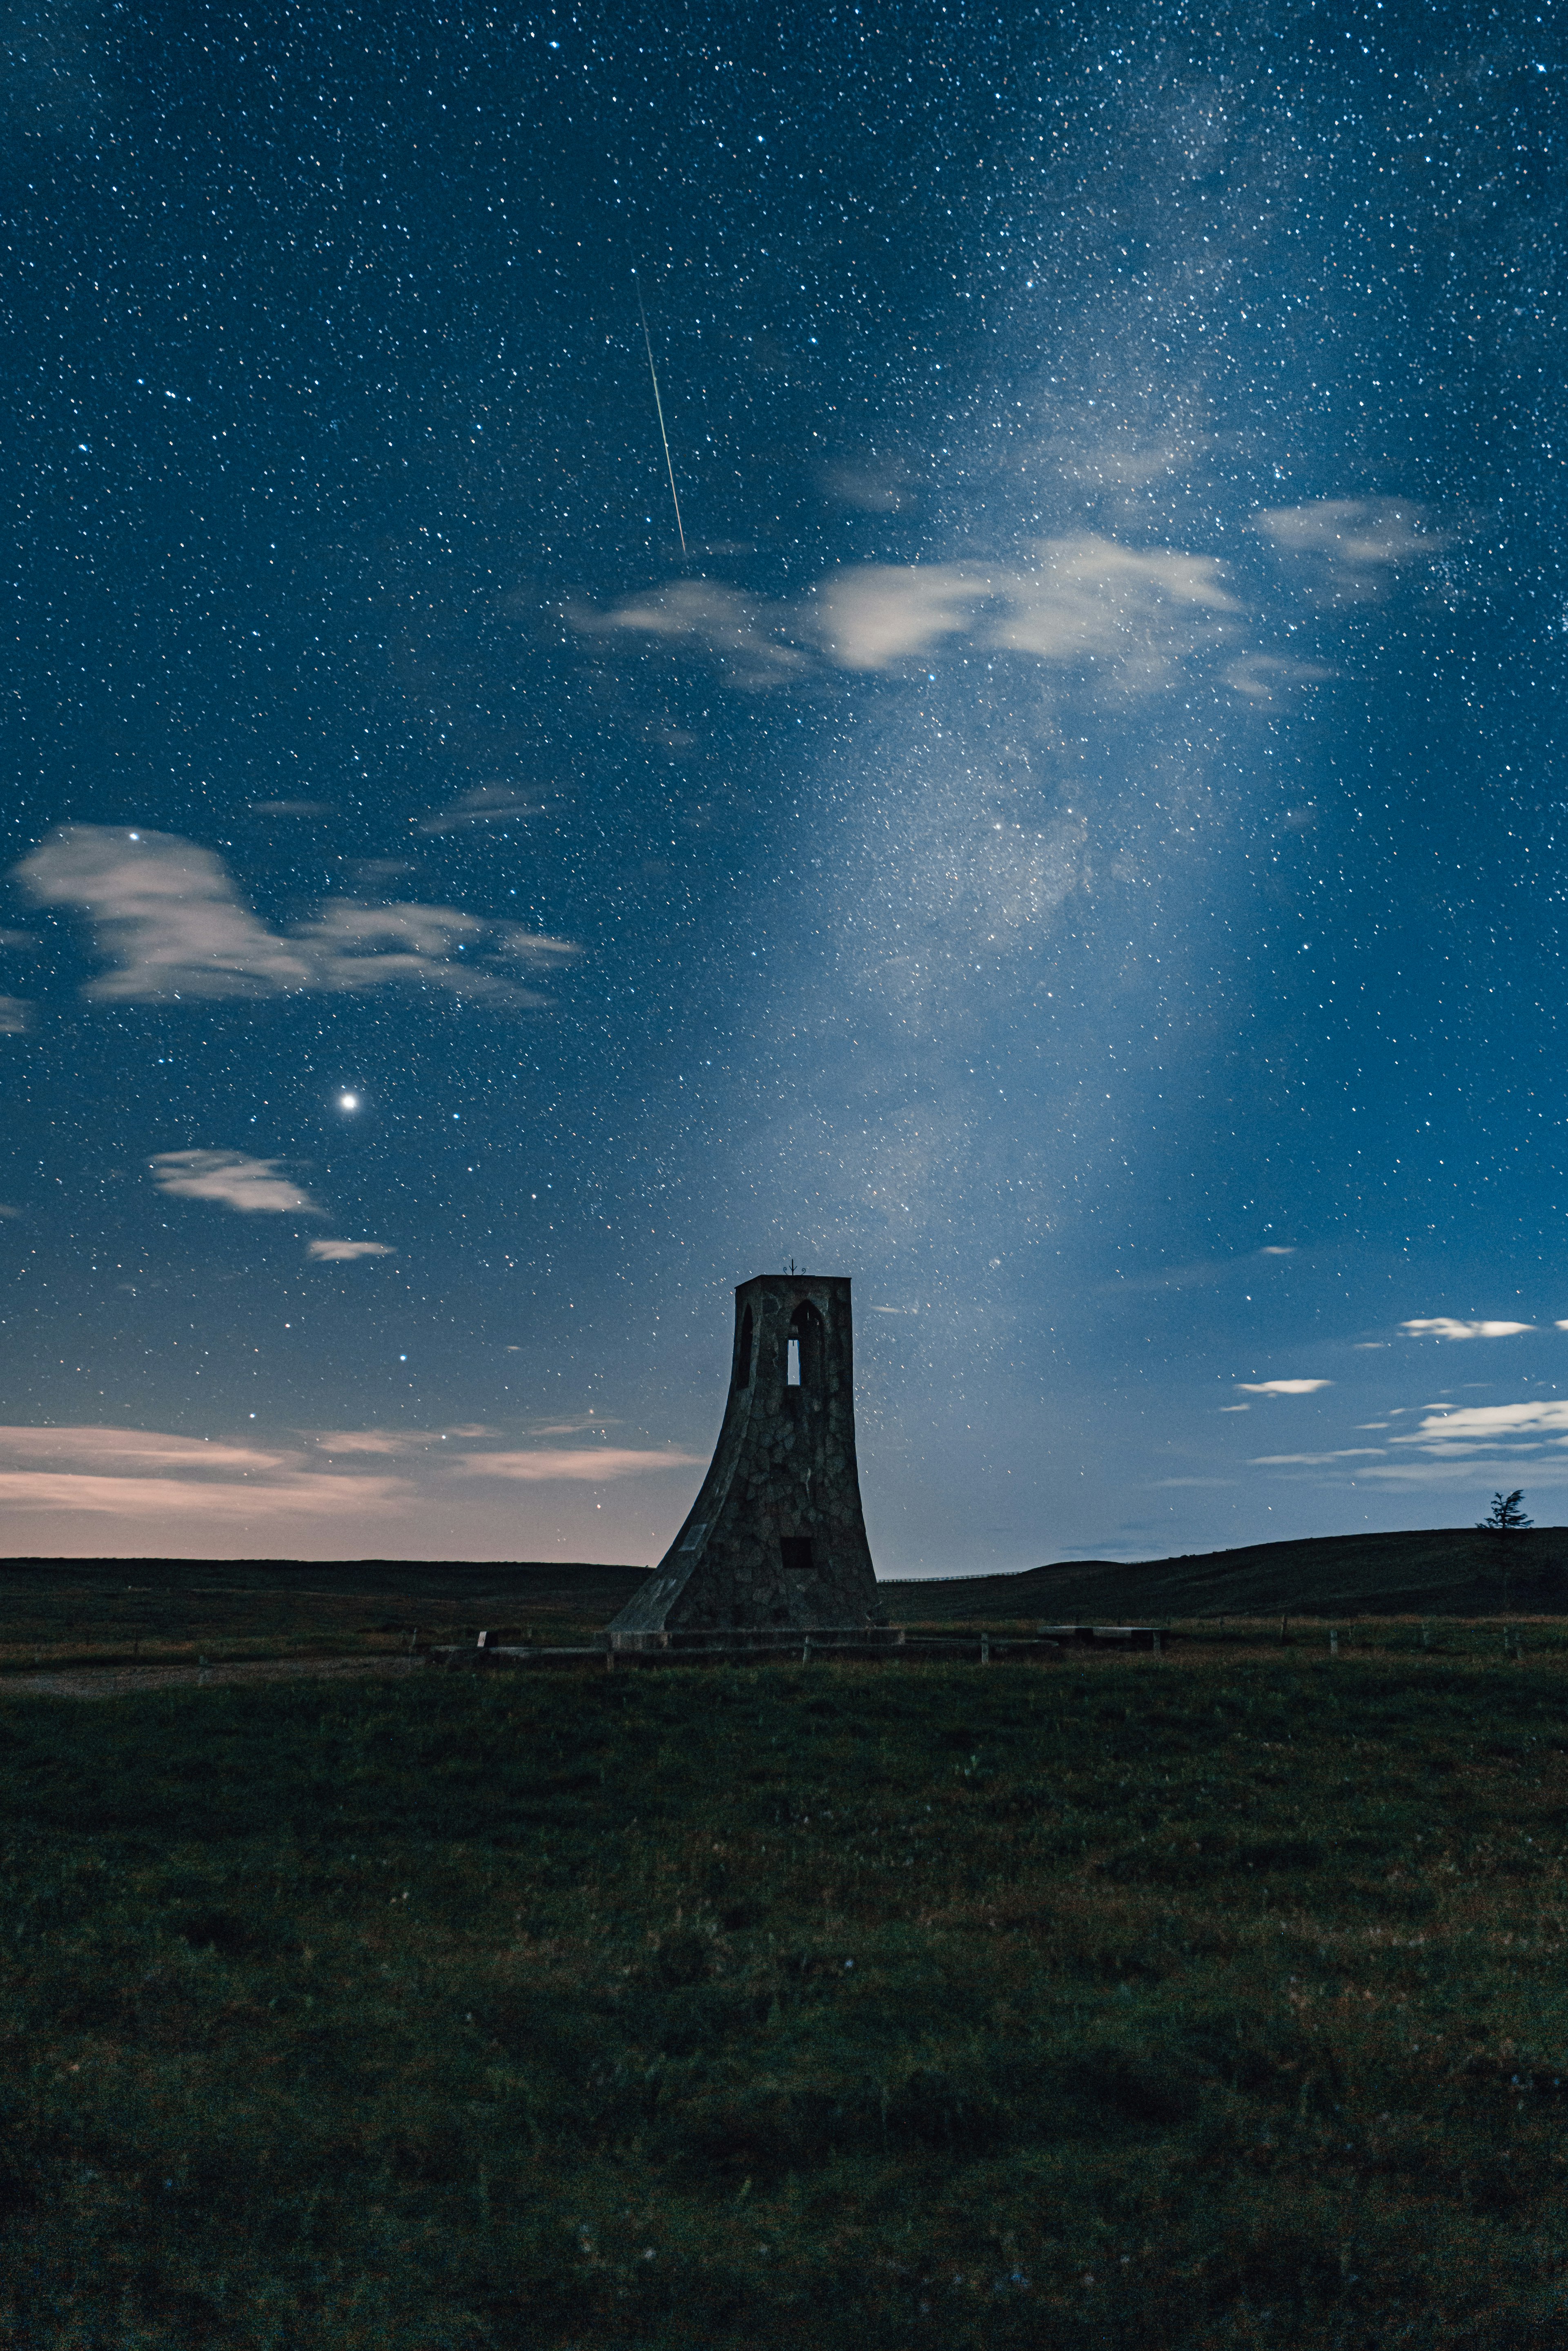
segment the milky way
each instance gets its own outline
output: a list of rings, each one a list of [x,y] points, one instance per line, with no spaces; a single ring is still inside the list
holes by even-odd
[[[882,1571],[938,1572],[1469,1520],[1516,1484],[1547,1520],[1568,1477],[1557,751],[1568,605],[1561,568],[1563,45],[1546,21],[1474,8],[567,10],[453,21],[394,3],[361,19],[267,5],[240,16],[45,7],[7,31],[5,183],[12,660],[5,699],[0,1543],[8,1552],[655,1558],[682,1517],[718,1425],[733,1283],[789,1259],[854,1279],[863,1486]]]

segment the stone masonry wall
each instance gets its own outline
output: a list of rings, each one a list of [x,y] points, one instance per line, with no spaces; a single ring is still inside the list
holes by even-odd
[[[613,1622],[612,1634],[743,1628],[859,1626],[882,1620],[861,1503],[854,1434],[850,1281],[842,1277],[758,1276],[737,1290],[736,1358],[737,1368],[747,1309],[751,1318],[750,1374],[743,1385],[732,1382],[714,1460],[687,1519],[649,1582]],[[800,1308],[813,1310],[821,1323],[805,1322],[800,1386],[787,1384],[788,1342]],[[810,1544],[810,1565],[801,1564],[800,1543]]]

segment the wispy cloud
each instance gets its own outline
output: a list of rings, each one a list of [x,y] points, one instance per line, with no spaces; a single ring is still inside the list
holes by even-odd
[[[164,1472],[267,1474],[284,1467],[298,1457],[283,1451],[230,1441],[191,1438],[173,1434],[88,1425],[47,1427],[0,1425],[0,1460],[63,1463],[76,1469],[155,1468]]]
[[[1524,1333],[1536,1327],[1526,1322],[1484,1320],[1466,1321],[1445,1317],[1406,1320],[1398,1326],[1402,1335],[1417,1338],[1429,1337],[1448,1341],[1463,1341],[1482,1338],[1500,1338]]]
[[[394,1505],[403,1489],[388,1479],[341,1478],[307,1468],[299,1453],[243,1442],[191,1438],[173,1433],[89,1426],[55,1427],[0,1426],[0,1506],[25,1512],[83,1513],[131,1521],[202,1520],[214,1524],[377,1513]]]
[[[271,931],[244,904],[222,860],[212,852],[174,836],[107,827],[74,826],[56,831],[16,870],[22,884],[39,904],[67,907],[86,919],[96,949],[110,967],[85,990],[91,997],[117,1000],[266,996],[305,992],[355,993],[392,982],[413,982],[514,1007],[542,1002],[494,965],[548,966],[576,955],[571,943],[444,907],[329,900],[284,935]]]
[[[361,1476],[336,1478],[321,1471],[290,1480],[271,1480],[265,1485],[68,1472],[0,1470],[0,1503],[22,1511],[86,1512],[130,1521],[141,1519],[166,1522],[184,1518],[207,1521],[256,1523],[277,1518],[357,1518],[381,1515],[402,1508],[409,1490],[402,1481]]]
[[[8,995],[0,995],[0,1035],[17,1035],[26,1033],[30,1025],[32,1007],[26,999]]]
[[[607,614],[579,607],[571,611],[572,623],[583,633],[622,632],[702,652],[717,659],[737,684],[751,687],[768,685],[801,674],[810,667],[809,655],[774,632],[789,631],[793,618],[788,607],[767,605],[721,583],[689,580],[633,598]]]
[[[1568,1401],[1540,1399],[1517,1404],[1488,1406],[1428,1407],[1417,1429],[1401,1433],[1391,1441],[1397,1444],[1416,1446],[1491,1443],[1500,1438],[1552,1437],[1558,1441],[1564,1441],[1558,1432],[1568,1432]]]
[[[158,1155],[150,1164],[159,1188],[166,1194],[219,1202],[243,1212],[320,1215],[325,1213],[300,1186],[277,1172],[281,1162],[219,1150],[197,1149]],[[312,1255],[318,1247],[332,1248],[329,1244],[312,1244]]]
[[[1233,1384],[1245,1394],[1275,1396],[1311,1395],[1333,1384],[1331,1380],[1324,1378],[1285,1378],[1259,1382],[1238,1382]]]
[[[1222,673],[1223,682],[1238,694],[1259,705],[1277,703],[1285,694],[1328,680],[1336,674],[1324,665],[1276,655],[1251,653],[1229,664]]]
[[[1448,1486],[1466,1489],[1479,1501],[1486,1485],[1513,1480],[1521,1466],[1519,1453],[1492,1453],[1485,1448],[1466,1448],[1452,1455],[1427,1454],[1360,1465],[1354,1474],[1356,1482],[1368,1481],[1386,1486],[1422,1489]],[[1532,1493],[1542,1489],[1559,1489],[1568,1484],[1568,1458],[1540,1456],[1531,1458],[1528,1472]]]
[[[1344,1460],[1377,1458],[1384,1448],[1342,1448],[1329,1451],[1292,1453],[1250,1458],[1250,1466],[1318,1466]]]
[[[1253,517],[1254,528],[1270,539],[1281,552],[1303,565],[1314,591],[1335,602],[1363,602],[1381,594],[1399,567],[1435,556],[1447,542],[1446,535],[1428,528],[1422,509],[1404,500],[1333,498],[1261,511]]]
[[[562,1480],[582,1483],[599,1483],[648,1473],[704,1465],[707,1457],[678,1451],[639,1450],[599,1446],[577,1448],[542,1447],[523,1451],[460,1454],[457,1464],[470,1475],[531,1483]]]
[[[580,631],[630,632],[704,652],[724,663],[741,684],[755,686],[789,682],[824,665],[852,672],[888,674],[919,665],[953,639],[1080,672],[1121,694],[1149,691],[1174,682],[1191,655],[1231,637],[1240,610],[1214,557],[1165,549],[1133,548],[1094,532],[1038,542],[1019,559],[996,565],[853,565],[835,569],[797,605],[769,604],[716,581],[682,581],[632,599],[606,613],[578,611],[572,617]]]
[[[350,1262],[365,1258],[382,1257],[396,1253],[392,1246],[372,1241],[359,1241],[344,1239],[314,1239],[308,1243],[307,1254],[311,1260],[325,1262]]]
[[[538,800],[526,798],[510,786],[484,786],[464,794],[452,807],[421,821],[415,829],[418,833],[429,836],[490,824],[517,820],[538,813]]]
[[[314,1443],[327,1456],[355,1455],[399,1456],[429,1451],[455,1438],[469,1442],[497,1434],[484,1425],[465,1424],[444,1430],[386,1430],[382,1429],[323,1431],[316,1434]]]
[[[482,1451],[497,1431],[468,1422],[440,1430],[356,1430],[306,1433],[286,1446],[225,1436],[209,1441],[170,1432],[89,1426],[57,1428],[0,1426],[0,1512],[13,1548],[258,1556],[272,1543],[297,1556],[355,1554],[373,1524],[376,1542],[417,1556],[516,1557],[520,1529],[538,1556],[584,1556],[582,1539],[603,1541],[611,1505],[601,1518],[587,1489],[615,1485],[639,1523],[645,1510],[660,1515],[659,1489],[668,1470],[695,1471],[705,1458],[683,1451],[589,1446]],[[659,1481],[638,1499],[638,1481],[654,1472]],[[538,1489],[537,1501],[516,1494],[519,1480]]]

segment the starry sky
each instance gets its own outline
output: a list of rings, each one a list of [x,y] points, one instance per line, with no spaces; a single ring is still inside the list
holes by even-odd
[[[0,1545],[7,1553],[656,1559],[681,1522],[719,1424],[736,1282],[788,1261],[853,1278],[862,1489],[883,1573],[947,1573],[1478,1519],[1500,1486],[1551,1521],[1568,1478],[1568,1205],[1562,1025],[1564,41],[1546,14],[1364,0],[1031,5],[351,6],[37,0],[2,11],[6,543],[0,868]]]

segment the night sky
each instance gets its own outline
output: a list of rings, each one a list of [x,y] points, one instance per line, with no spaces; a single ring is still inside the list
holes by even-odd
[[[6,1552],[656,1559],[682,1520],[719,1425],[736,1282],[789,1261],[854,1280],[862,1484],[882,1573],[948,1573],[1478,1519],[1500,1485],[1552,1520],[1568,1480],[1568,1198],[1563,1040],[1564,41],[1528,7],[1260,5],[496,7],[37,5],[5,10],[5,592],[0,1543]]]

